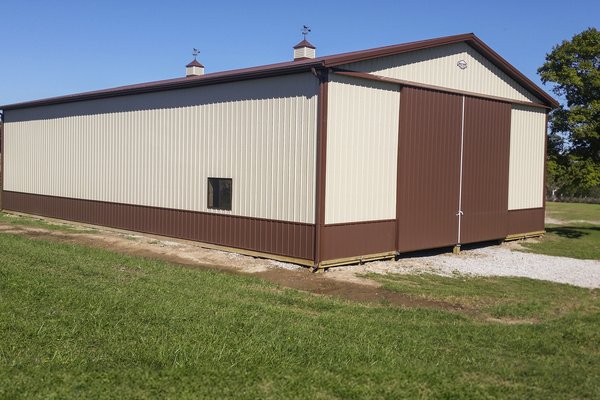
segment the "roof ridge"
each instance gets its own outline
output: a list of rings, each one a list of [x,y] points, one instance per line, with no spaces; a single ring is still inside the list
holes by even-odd
[[[0,106],[0,109],[12,109],[54,104],[148,92],[198,86],[206,84],[288,74],[297,72],[308,71],[312,68],[319,67],[333,67],[348,63],[424,49],[462,42],[466,42],[527,90],[539,97],[549,106],[558,107],[559,103],[542,89],[513,66],[487,45],[473,33],[465,33],[456,35],[428,39],[362,50],[335,54],[308,59],[270,64],[246,68],[216,72],[198,76],[174,78],[72,94]]]

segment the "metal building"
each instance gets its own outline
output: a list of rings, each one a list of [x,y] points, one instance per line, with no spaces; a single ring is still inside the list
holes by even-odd
[[[559,104],[474,35],[465,34],[325,57],[315,57],[315,48],[305,40],[294,47],[295,61],[233,71],[204,74],[204,66],[195,60],[187,66],[187,77],[2,106],[4,114],[2,205],[8,210],[194,240],[218,247],[317,267],[387,257],[403,252],[536,234],[544,230],[544,167],[547,112]]]

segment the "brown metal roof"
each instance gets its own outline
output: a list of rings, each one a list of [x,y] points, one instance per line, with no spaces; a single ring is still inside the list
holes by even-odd
[[[204,65],[203,65],[195,59],[191,62],[185,66],[188,67],[192,67],[197,66],[195,67],[200,67],[204,68]]]
[[[518,83],[538,97],[546,104],[552,107],[558,107],[559,103],[484,43],[472,33],[462,34],[371,49],[334,55],[267,65],[249,68],[220,72],[191,77],[184,77],[131,85],[38,100],[0,106],[0,109],[6,110],[95,99],[191,87],[295,73],[309,71],[313,68],[325,68],[338,66],[343,64],[424,49],[461,42],[465,42],[482,54]]]
[[[293,47],[295,49],[299,48],[306,47],[314,49],[316,49],[317,48],[305,39],[303,40]]]

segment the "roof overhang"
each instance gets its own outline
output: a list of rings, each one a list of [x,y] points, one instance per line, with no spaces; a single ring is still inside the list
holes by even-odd
[[[119,87],[19,103],[0,106],[0,109],[7,110],[65,103],[169,90],[180,89],[237,81],[262,78],[310,71],[315,68],[329,68],[360,61],[399,54],[456,43],[465,42],[483,55],[505,73],[551,108],[556,108],[561,104],[529,79],[472,33],[463,34],[401,44],[372,49],[296,61],[208,74],[200,76],[179,78]]]
[[[95,91],[87,92],[31,101],[0,106],[0,109],[7,110],[43,106],[73,102],[147,93],[169,90],[182,89],[215,84],[290,74],[309,71],[313,68],[322,66],[322,62],[318,62],[313,59],[308,62],[304,61],[280,64],[208,74],[199,76],[180,78],[125,86]]]

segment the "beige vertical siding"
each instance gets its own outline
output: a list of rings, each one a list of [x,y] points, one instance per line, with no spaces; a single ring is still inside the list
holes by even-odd
[[[341,67],[352,70],[372,73],[388,77],[472,92],[522,101],[540,101],[536,98],[474,49],[465,43],[458,43],[392,56],[384,57],[348,64]],[[467,68],[463,70],[459,68],[456,63],[461,60],[467,61]]]
[[[545,140],[546,128],[546,115],[545,111],[535,108],[520,106],[513,106],[511,118],[510,156],[509,173],[509,210],[543,207],[544,173]]]
[[[82,102],[38,109],[7,111],[6,133],[5,190],[48,195],[186,210],[225,213],[242,216],[308,223],[314,223],[315,165],[318,81],[310,74],[300,74],[181,90],[92,101],[86,107]],[[207,177],[233,178],[232,212],[207,210]],[[144,105],[164,102],[167,97],[174,106],[146,109]],[[176,106],[183,98],[195,101],[195,105]],[[134,110],[118,111],[124,104],[135,104]],[[97,109],[111,109],[116,111],[97,113]],[[49,116],[45,119],[35,119],[37,114]]]
[[[394,219],[396,212],[396,183],[399,106],[400,95],[398,86],[355,79],[335,75],[329,85],[326,182],[325,219],[326,224],[376,220]]]

